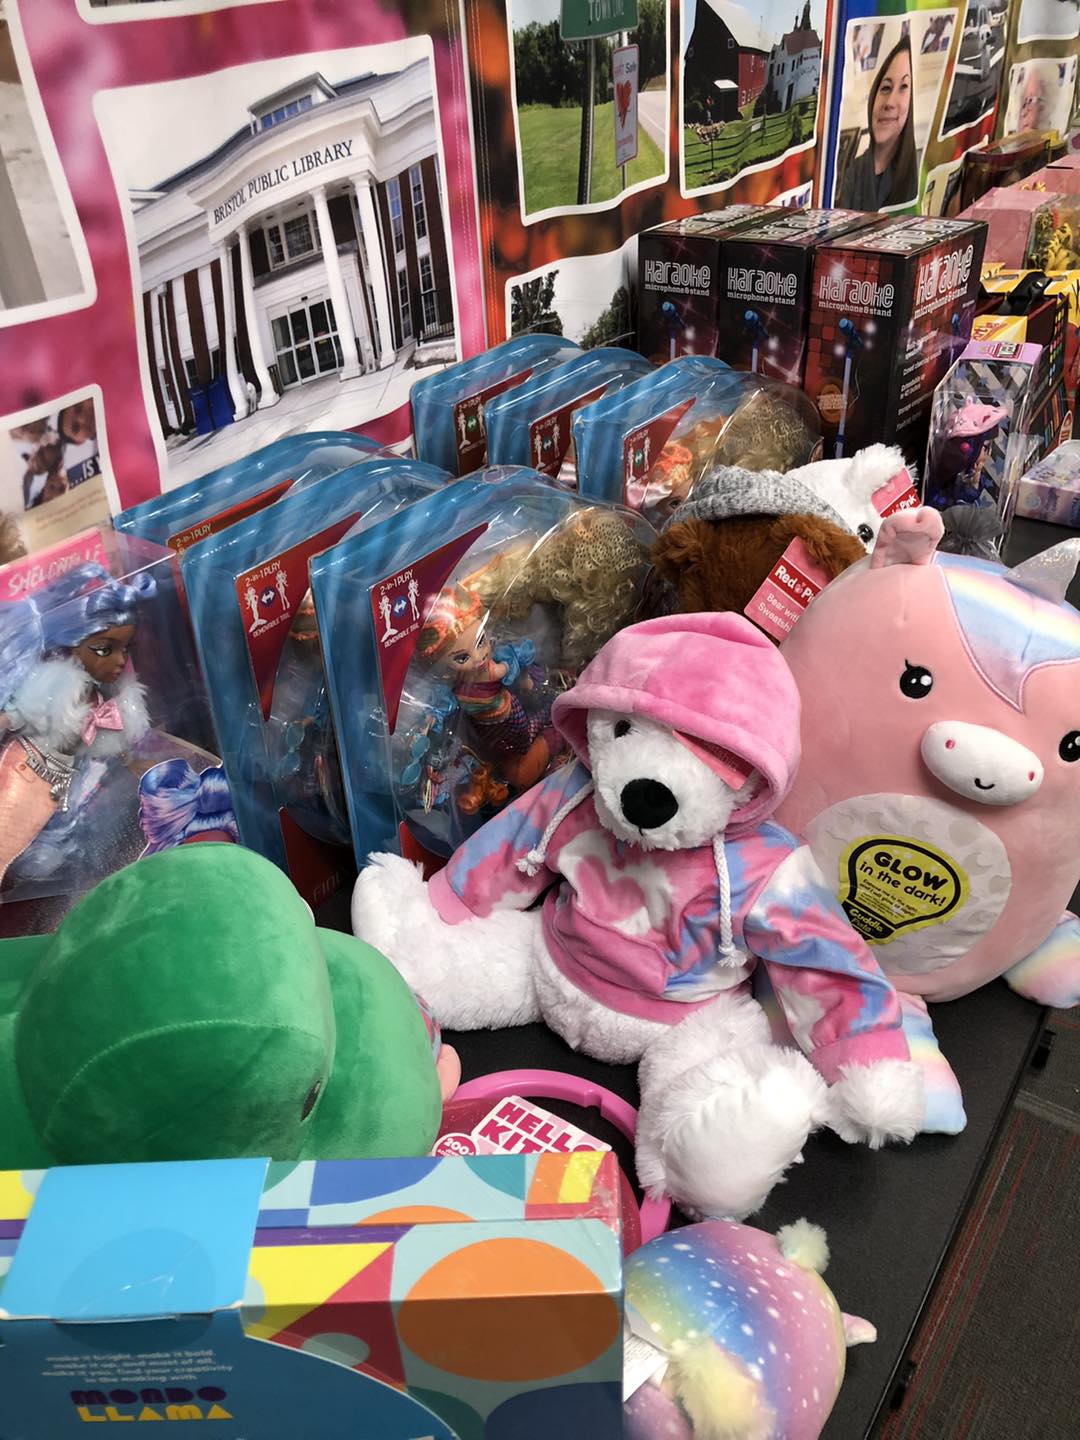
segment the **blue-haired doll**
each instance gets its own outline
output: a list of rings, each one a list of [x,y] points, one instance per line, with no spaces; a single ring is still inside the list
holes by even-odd
[[[153,766],[142,775],[139,785],[139,821],[147,844],[143,854],[150,855],[164,849],[199,841],[239,842],[239,835],[228,782],[221,766],[209,766],[199,773],[183,758],[173,758]]]
[[[61,863],[79,810],[94,794],[108,760],[126,753],[150,728],[143,691],[131,663],[140,605],[155,592],[154,580],[142,574],[129,584],[113,579],[101,565],[88,563],[73,568],[25,600],[0,606],[0,877],[50,826],[50,853],[35,870],[46,874]]]

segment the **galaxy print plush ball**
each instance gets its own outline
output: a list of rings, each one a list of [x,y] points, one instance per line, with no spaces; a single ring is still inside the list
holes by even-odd
[[[819,1274],[829,1259],[823,1231],[801,1220],[774,1236],[736,1222],[710,1221],[663,1234],[628,1257],[625,1274],[626,1316],[630,1330],[668,1357],[664,1372],[635,1391],[625,1406],[625,1440],[817,1440],[835,1402],[844,1374],[847,1345],[873,1340],[876,1332],[868,1322],[844,1315]]]

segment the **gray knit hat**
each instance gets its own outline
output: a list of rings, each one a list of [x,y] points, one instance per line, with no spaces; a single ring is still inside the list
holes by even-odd
[[[763,515],[772,516],[803,514],[813,515],[851,534],[850,527],[839,513],[793,476],[771,471],[754,472],[735,466],[719,466],[694,485],[688,498],[673,511],[663,528],[692,519],[719,521],[739,516]]]

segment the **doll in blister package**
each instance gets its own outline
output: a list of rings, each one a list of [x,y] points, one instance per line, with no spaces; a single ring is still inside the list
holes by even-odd
[[[558,744],[549,726],[551,698],[545,695],[546,672],[535,661],[535,644],[528,638],[507,640],[493,648],[488,632],[489,615],[477,593],[465,586],[457,585],[445,589],[435,600],[418,639],[416,651],[434,678],[445,684],[475,736],[478,753],[496,763],[508,782],[518,789],[527,787],[545,773]]]
[[[965,402],[957,407],[931,439],[925,502],[941,510],[960,504],[993,506],[998,503],[997,482],[987,466],[991,444],[1009,415],[1004,407],[979,401],[973,396],[968,396]]]
[[[423,696],[419,721],[407,729],[396,770],[406,809],[448,810],[450,830],[456,834],[477,816],[481,820],[564,761],[567,751],[549,719],[555,698],[572,684],[578,671],[609,637],[634,619],[646,566],[646,550],[624,516],[593,508],[573,513],[538,541],[532,536],[503,548],[490,560],[448,584],[432,604],[418,638],[415,657],[421,669],[414,694]]]
[[[718,413],[700,420],[687,431],[666,443],[644,483],[627,489],[627,502],[656,520],[665,520],[688,495],[696,481],[720,466],[737,465],[746,470],[786,472],[821,458],[821,434],[809,402],[791,387],[746,376],[735,396],[737,402],[730,414]]]
[[[27,599],[0,608],[0,880],[13,862],[37,842],[37,866],[44,873],[57,868],[74,842],[75,821],[98,787],[108,760],[124,755],[149,729],[144,693],[131,665],[140,605],[154,593],[156,583],[148,576],[138,576],[132,584],[114,580],[102,566],[89,563],[76,567]]]

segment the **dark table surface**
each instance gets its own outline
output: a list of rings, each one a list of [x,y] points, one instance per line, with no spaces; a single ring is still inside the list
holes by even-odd
[[[961,1136],[919,1136],[911,1145],[874,1152],[824,1133],[811,1137],[802,1166],[795,1166],[751,1223],[770,1231],[803,1215],[826,1229],[832,1256],[826,1276],[843,1310],[870,1319],[878,1329],[877,1343],[850,1351],[847,1376],[822,1440],[858,1440],[873,1433],[888,1409],[906,1353],[936,1279],[981,1178],[1019,1082],[1043,1030],[1045,1012],[997,982],[962,999],[935,1007],[934,1022],[941,1048],[959,1076],[969,1122]],[[635,1068],[605,1065],[577,1054],[540,1024],[514,1030],[448,1035],[462,1057],[464,1078],[519,1067],[572,1071],[636,1103]],[[1006,558],[1011,565],[1078,532],[1029,521],[1015,522]],[[596,1116],[553,1101],[548,1106],[613,1145],[630,1176],[634,1174],[631,1150]],[[1080,605],[1080,584],[1074,584],[1069,598]]]
[[[822,1440],[857,1440],[873,1432],[879,1412],[887,1407],[911,1336],[951,1241],[972,1197],[1030,1052],[1042,1032],[1044,1012],[997,982],[963,999],[934,1008],[936,1034],[963,1088],[969,1125],[959,1137],[921,1136],[909,1146],[872,1152],[864,1145],[847,1145],[827,1131],[810,1138],[803,1165],[796,1166],[750,1223],[770,1232],[802,1216],[824,1227],[833,1256],[825,1275],[843,1310],[870,1319],[878,1329],[878,1342],[849,1351],[847,1377]],[[464,1078],[519,1067],[569,1071],[604,1086],[636,1104],[635,1067],[607,1065],[576,1054],[541,1024],[515,1030],[446,1035],[462,1057]],[[593,1113],[554,1101],[546,1105],[615,1147],[629,1176],[634,1174],[630,1148]]]

